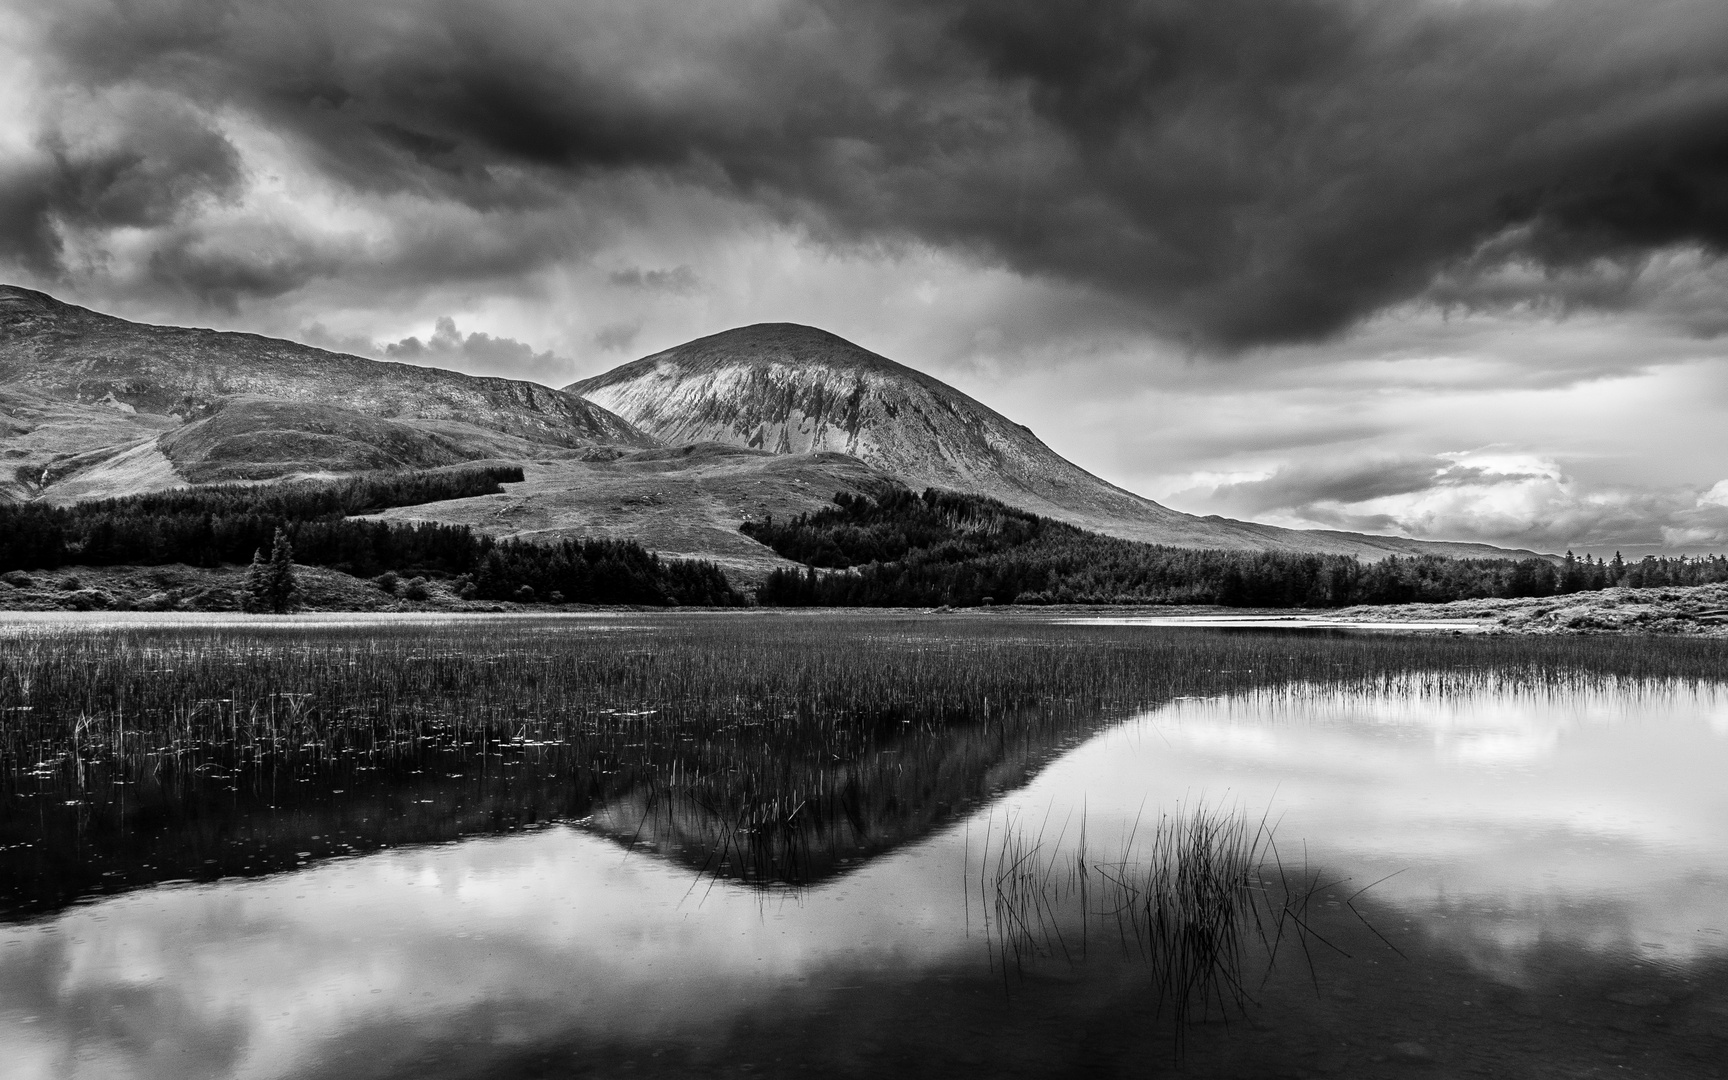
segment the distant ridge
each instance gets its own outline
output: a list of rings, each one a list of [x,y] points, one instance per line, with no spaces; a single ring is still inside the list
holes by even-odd
[[[637,360],[564,388],[611,410],[649,434],[669,443],[709,441],[782,453],[836,451],[852,455],[916,488],[932,486],[991,496],[1018,507],[1118,537],[1180,546],[1330,552],[1376,558],[1391,554],[1427,553],[1481,557],[1534,554],[1478,544],[1457,544],[1321,530],[1296,530],[1178,512],[1104,481],[1054,453],[1029,430],[943,382],[818,328],[788,323],[766,323],[724,331]]]
[[[39,292],[0,284],[0,427],[9,469],[0,466],[0,496],[29,497],[65,481],[67,497],[115,493],[191,480],[258,479],[306,471],[345,472],[368,468],[426,467],[490,457],[519,457],[605,445],[644,449],[656,441],[593,402],[533,383],[371,360],[250,334],[139,324],[65,303]]]

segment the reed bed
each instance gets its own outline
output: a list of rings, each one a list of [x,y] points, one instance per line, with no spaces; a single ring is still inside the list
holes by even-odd
[[[318,629],[124,629],[0,637],[0,761],[9,766],[42,749],[123,756],[143,747],[169,751],[214,743],[261,748],[391,745],[431,737],[525,742],[581,739],[603,733],[699,732],[732,741],[816,742],[839,753],[866,730],[980,720],[1025,707],[1133,710],[1179,694],[1224,693],[1297,681],[1435,692],[1485,686],[1575,686],[1607,678],[1712,680],[1728,674],[1728,642],[1665,639],[1373,637],[1068,626],[1006,618],[921,619],[828,614],[661,617],[614,628],[606,623],[544,622]]]

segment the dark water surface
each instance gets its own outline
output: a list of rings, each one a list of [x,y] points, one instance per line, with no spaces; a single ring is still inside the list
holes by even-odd
[[[1728,1063],[1728,688],[1704,678],[1439,679],[1401,670],[1376,680],[1288,679],[1143,704],[905,724],[844,761],[805,763],[797,791],[849,790],[823,827],[797,831],[810,796],[775,810],[783,831],[743,843],[701,808],[725,792],[570,759],[565,744],[442,740],[397,754],[181,754],[148,767],[117,758],[14,762],[2,825],[7,922],[0,924],[0,1075],[8,1078],[782,1075],[1364,1076],[1722,1076]],[[1040,859],[1063,865],[1085,845],[1095,863],[1125,862],[1157,819],[1208,809],[1275,824],[1266,877],[1318,886],[1299,911],[1309,931],[1246,961],[1247,1007],[1196,1014],[1179,1043],[1151,988],[1147,963],[1095,898],[1059,902],[1011,958],[990,883],[1004,834],[1034,841]],[[1310,667],[1354,663],[1350,640],[1305,655]],[[1096,651],[1141,632],[1118,628],[1081,639]],[[949,632],[910,622],[893,632],[941,642]],[[959,632],[953,678],[970,678]],[[739,768],[734,783],[783,787]]]

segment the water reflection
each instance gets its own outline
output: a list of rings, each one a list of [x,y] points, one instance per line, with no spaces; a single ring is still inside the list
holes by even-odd
[[[831,986],[874,970],[904,978],[955,961],[967,946],[964,892],[956,887],[956,842],[939,843],[825,890],[774,895],[700,879],[662,860],[621,852],[615,843],[566,826],[526,836],[375,855],[249,883],[161,888],[74,910],[49,923],[6,928],[0,993],[0,1041],[13,1050],[22,1076],[183,1076],[185,1061],[205,1061],[223,1075],[295,1075],[322,1061],[351,1058],[355,1074],[389,1073],[392,1046],[416,1055],[451,1038],[503,1045],[530,1043],[578,1031],[611,1039],[704,1041],[791,982],[808,985],[798,1007],[819,1009]]]
[[[1087,787],[1094,805],[1138,802],[1149,780],[1156,788],[1215,792],[1227,788],[1250,805],[1276,804],[1284,834],[1303,837],[1312,859],[1350,872],[1361,885],[1395,873],[1371,892],[1376,900],[1399,906],[1434,934],[1508,949],[1553,939],[1670,962],[1723,950],[1728,922],[1728,810],[1728,694],[1721,688],[1634,685],[1562,692],[1431,695],[1411,687],[1373,696],[1309,687],[1232,698],[1179,701],[1104,735],[1063,764],[1093,777]]]
[[[139,761],[106,759],[0,778],[0,919],[27,918],[92,897],[170,881],[206,881],[280,873],[333,857],[519,831],[550,823],[578,821],[628,847],[665,856],[707,875],[766,883],[812,884],[926,836],[1003,790],[1025,783],[1047,760],[1105,725],[1103,716],[1070,711],[1022,710],[990,722],[909,728],[856,756],[788,769],[782,785],[798,797],[764,796],[723,757],[712,771],[670,768],[656,761],[607,755],[568,745],[416,743],[374,754],[278,753],[243,757],[227,746],[203,746],[186,755]]]
[[[904,762],[904,788],[954,799],[1004,783],[1011,789],[987,806],[946,824],[926,800],[885,798],[866,805],[868,834],[895,837],[850,872],[802,889],[760,889],[693,870],[712,854],[708,828],[675,815],[658,822],[630,785],[610,797],[587,829],[553,824],[515,834],[338,859],[255,880],[156,886],[0,929],[0,1039],[9,1075],[27,1077],[518,1075],[528,1054],[556,1055],[557,1069],[649,1067],[658,1051],[681,1072],[713,1072],[762,1055],[763,1070],[859,1073],[1055,1070],[1107,1049],[1109,1069],[1140,1072],[1149,1043],[1143,980],[1103,957],[1077,974],[1059,963],[1008,987],[994,971],[973,882],[986,841],[1006,822],[1068,842],[1083,817],[1091,845],[1107,851],[1159,810],[1199,800],[1273,812],[1283,857],[1341,880],[1330,903],[1373,881],[1366,908],[1403,960],[1335,909],[1320,909],[1315,923],[1352,955],[1322,958],[1320,997],[1300,969],[1278,970],[1247,1033],[1195,1039],[1189,1067],[1216,1075],[1267,1075],[1293,1066],[1382,1076],[1382,1067],[1439,1060],[1514,1076],[1618,1054],[1661,1075],[1685,1075],[1708,1055],[1728,1016],[1728,793],[1728,697],[1721,689],[1631,685],[1554,693],[1427,694],[1417,682],[1370,694],[1307,686],[1226,698],[1177,700],[1084,741],[1022,785],[1029,744],[928,743]],[[919,1070],[892,1056],[888,1039],[943,1048]],[[664,854],[628,843],[630,822]]]

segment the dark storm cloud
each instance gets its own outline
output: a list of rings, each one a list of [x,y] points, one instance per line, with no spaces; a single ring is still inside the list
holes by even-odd
[[[1324,0],[1045,4],[1025,1],[973,6],[959,24],[1000,76],[1027,81],[1037,110],[1070,137],[1093,192],[1107,200],[1136,249],[1117,253],[1115,270],[1173,301],[1187,323],[1228,343],[1321,337],[1378,308],[1417,295],[1446,268],[1489,272],[1508,259],[1565,271],[1599,259],[1635,259],[1654,246],[1694,243],[1719,251],[1725,235],[1720,145],[1728,104],[1721,76],[1728,53],[1728,8],[1704,3],[1343,3]]]
[[[917,0],[587,3],[303,0],[90,0],[42,14],[44,51],[67,85],[179,95],[199,108],[238,110],[291,141],[306,161],[352,191],[443,199],[500,221],[580,202],[591,181],[630,176],[741,200],[830,242],[921,242],[1125,297],[1148,323],[1219,348],[1325,337],[1386,306],[1422,296],[1445,304],[1500,305],[1494,278],[1512,264],[1569,285],[1565,305],[1629,306],[1636,291],[1615,286],[1655,249],[1728,247],[1728,7],[1717,0],[1432,0]],[[104,202],[80,176],[53,172],[5,179],[0,208],[20,259],[52,259],[54,224]],[[167,194],[116,189],[116,214],[176,206],[178,173],[141,171],[136,179]],[[556,257],[556,245],[526,244],[517,258],[523,271]],[[401,275],[437,275],[442,257],[418,251]],[[176,161],[171,133],[160,133],[141,160]],[[222,189],[221,169],[191,165],[192,186]],[[447,274],[473,273],[452,248]]]
[[[55,224],[76,228],[145,229],[170,225],[187,205],[202,199],[232,196],[242,181],[238,154],[228,140],[180,102],[157,95],[140,95],[88,106],[64,126],[73,130],[49,130],[40,141],[35,159],[0,163],[0,256],[10,256],[27,268],[40,271],[53,268],[61,258],[62,240]]]

